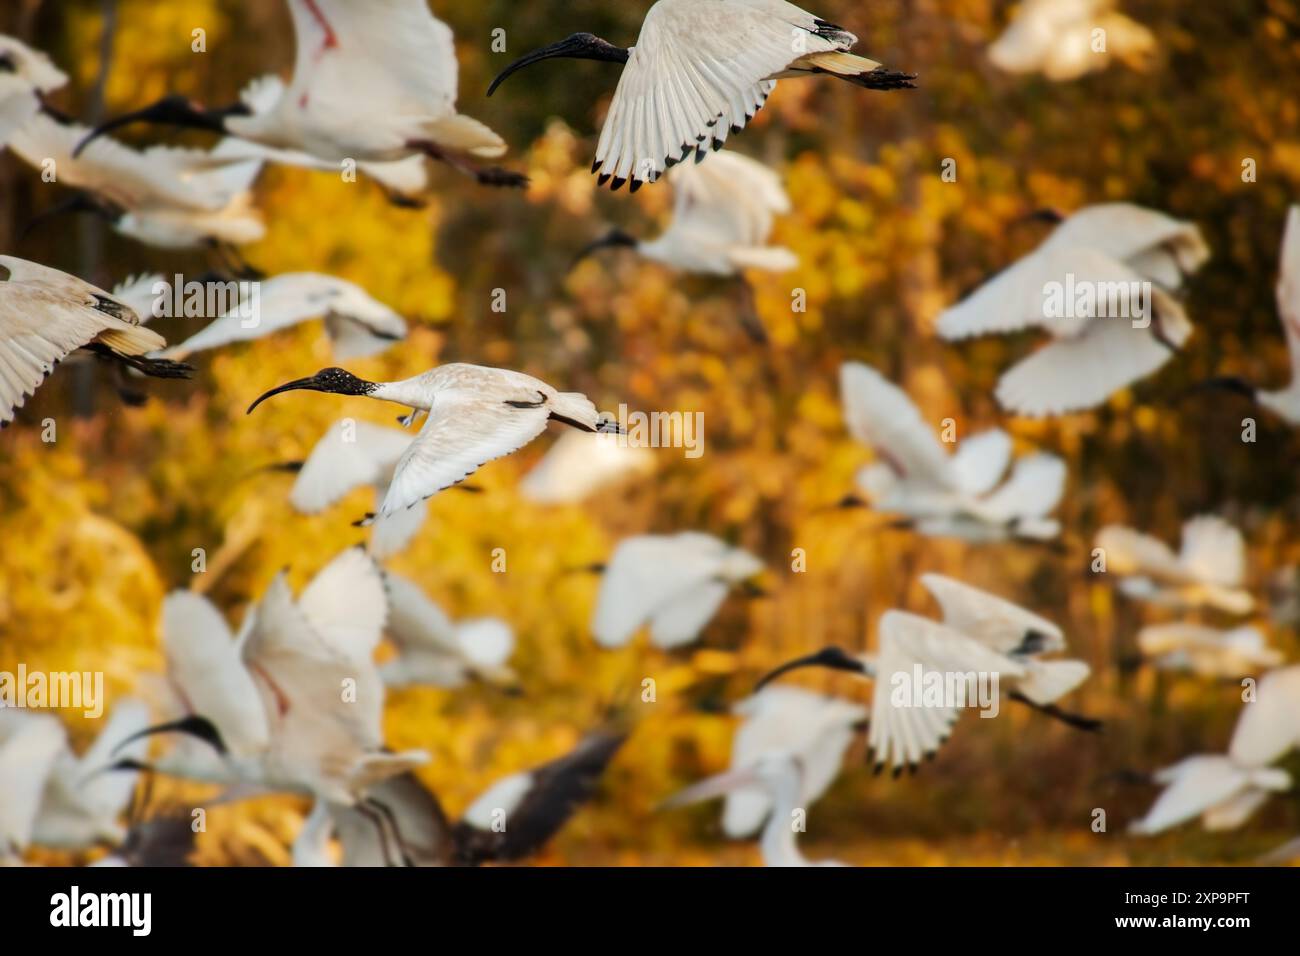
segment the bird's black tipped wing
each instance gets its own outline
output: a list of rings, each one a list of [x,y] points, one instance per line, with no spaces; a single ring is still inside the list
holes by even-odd
[[[579,807],[591,799],[606,768],[626,739],[626,732],[600,731],[586,736],[572,752],[538,768],[527,775],[530,785],[513,808],[506,808],[505,829],[500,832],[480,828],[467,821],[458,822],[453,831],[457,861],[468,866],[486,862],[507,862],[522,859],[535,853],[559,831]]]

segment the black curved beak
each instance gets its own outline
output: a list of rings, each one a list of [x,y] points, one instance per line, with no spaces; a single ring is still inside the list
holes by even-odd
[[[589,33],[577,33],[563,40],[530,53],[510,64],[493,80],[487,91],[487,96],[491,96],[502,82],[512,74],[528,66],[549,58],[589,59],[610,62],[626,63],[630,52]]]
[[[137,740],[164,733],[183,733],[202,740],[210,745],[220,754],[224,756],[227,750],[216,726],[208,719],[199,715],[192,715],[181,719],[147,728],[129,736],[114,747],[112,753],[115,754],[129,744]]]
[[[761,690],[769,683],[792,671],[808,667],[823,667],[831,669],[849,671],[860,674],[865,674],[865,665],[859,660],[849,655],[840,648],[832,646],[808,656],[792,660],[778,667],[760,679],[756,686],[755,691]]]
[[[255,408],[274,395],[294,390],[304,390],[327,391],[315,376],[289,382],[268,391],[256,399],[247,409],[246,414],[250,414]]]
[[[182,96],[168,96],[151,105],[136,111],[127,113],[98,125],[78,143],[73,153],[74,159],[94,140],[115,130],[141,122],[153,124],[195,129],[224,133],[224,118],[238,109],[206,111],[196,106]]]
[[[576,267],[580,262],[604,249],[617,247],[634,248],[638,245],[638,239],[619,229],[613,229],[604,236],[588,244],[575,256],[570,265],[570,269]]]

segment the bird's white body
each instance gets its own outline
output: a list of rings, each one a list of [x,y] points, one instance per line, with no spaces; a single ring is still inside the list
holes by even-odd
[[[853,438],[873,448],[879,460],[860,472],[856,483],[877,510],[902,515],[924,534],[982,541],[1012,537],[1050,539],[1059,534],[1059,523],[1049,516],[1057,506],[1065,487],[1065,463],[1055,456],[1040,453],[1018,459],[1004,482],[1012,456],[1011,438],[998,428],[966,438],[951,455],[906,393],[865,364],[849,362],[841,366],[841,392],[847,426]]]
[[[876,653],[861,656],[862,675],[875,683],[868,740],[877,767],[891,766],[896,773],[932,758],[949,736],[963,709],[986,708],[992,714],[1000,713],[1002,699],[1013,690],[1037,706],[1048,706],[1075,690],[1091,673],[1084,661],[1041,659],[1065,649],[1064,636],[1056,625],[1004,599],[940,575],[926,573],[920,580],[942,607],[943,622],[898,610],[887,611],[879,621]],[[930,696],[930,683],[945,690],[942,695]]]
[[[52,715],[13,709],[0,709],[0,860],[11,859],[31,845],[64,850],[83,850],[101,843],[118,844],[125,838],[125,830],[118,820],[133,792],[138,775],[131,771],[106,771],[116,757],[142,757],[147,745],[142,740],[112,755],[114,747],[148,724],[148,710],[141,702],[127,698],[117,703],[93,745],[80,758],[71,751],[62,724]]]
[[[455,622],[414,583],[388,571],[384,577],[390,612],[386,633],[400,653],[380,667],[380,676],[388,687],[420,685],[448,688],[462,687],[472,679],[482,679],[494,683],[510,683],[515,677],[507,666],[515,644],[514,632],[508,623],[497,618],[477,618]]]
[[[642,535],[621,540],[604,574],[592,624],[595,639],[603,648],[623,647],[644,625],[649,625],[652,642],[660,648],[670,649],[694,642],[721,606],[732,588],[763,571],[763,564],[752,555],[705,533],[685,532],[673,535]]]
[[[1165,670],[1189,672],[1202,677],[1231,680],[1250,676],[1283,663],[1284,657],[1280,651],[1268,645],[1264,634],[1254,627],[1246,626],[1230,629],[1223,629],[1188,623],[1170,623],[1145,627],[1138,635],[1138,645],[1144,657],[1153,661],[1156,667]]]
[[[73,155],[79,142],[91,132],[87,127],[61,123],[48,116],[37,115],[12,137],[11,150],[38,171],[51,161],[59,184],[84,191],[111,205],[117,213],[113,227],[120,233],[151,246],[170,249],[191,249],[218,242],[234,246],[257,242],[265,236],[265,226],[253,203],[251,188],[261,169],[261,160],[236,157],[236,147],[228,140],[211,151],[157,146],[138,151],[108,137],[93,139],[77,157]]]
[[[1238,615],[1248,614],[1254,608],[1254,598],[1242,587],[1245,576],[1245,543],[1239,530],[1218,516],[1202,515],[1183,524],[1181,549],[1177,554],[1164,542],[1130,528],[1115,525],[1104,527],[1098,534],[1095,545],[1104,553],[1106,573],[1120,575],[1120,590],[1130,597],[1177,609],[1207,606]]]
[[[1155,780],[1166,788],[1145,816],[1132,825],[1133,832],[1150,835],[1172,828],[1199,817],[1206,830],[1225,830],[1240,827],[1265,803],[1271,794],[1290,790],[1294,783],[1286,771],[1270,766],[1300,746],[1300,666],[1268,672],[1257,684],[1255,701],[1245,703],[1226,755],[1204,755],[1191,757],[1156,774]]]
[[[273,105],[250,116],[230,116],[224,125],[232,135],[275,149],[303,152],[331,164],[352,160],[384,163],[404,160],[420,152],[412,144],[428,142],[456,153],[489,158],[503,155],[506,144],[485,125],[455,112],[458,72],[452,30],[431,14],[425,0],[369,0],[365,5],[348,0],[289,0],[298,53],[292,78]]]
[[[647,474],[654,469],[655,457],[649,449],[630,445],[626,440],[612,434],[590,434],[571,430],[564,434],[520,482],[519,491],[522,496],[535,503],[549,505],[577,504],[605,489],[633,476]]]
[[[685,272],[723,276],[738,275],[749,269],[781,273],[797,267],[798,259],[787,249],[768,245],[775,217],[790,212],[790,200],[776,173],[761,163],[736,153],[721,151],[702,164],[687,163],[674,167],[667,176],[674,189],[674,214],[669,228],[658,238],[639,243],[636,250],[645,257]]]
[[[845,752],[867,715],[866,709],[847,701],[790,686],[771,685],[734,705],[732,712],[743,720],[733,739],[730,770],[741,771],[776,753],[789,753],[798,759],[802,768],[797,806],[807,809],[823,795],[838,775]],[[725,798],[722,822],[724,832],[733,839],[753,835],[773,813],[772,794],[761,785],[733,789]]]
[[[0,281],[0,425],[8,423],[59,362],[75,350],[94,343],[122,355],[139,356],[166,347],[162,337],[141,326],[141,319],[130,306],[92,285],[66,273],[10,256],[0,256],[0,267],[8,272],[7,281]]]
[[[0,34],[0,57],[10,68],[0,70],[0,152],[5,148],[13,134],[33,119],[40,111],[42,103],[41,96],[67,85],[67,76],[52,63],[44,53],[27,46],[15,38]]]
[[[1131,204],[1113,203],[1088,207],[1069,216],[1035,251],[1008,268],[939,316],[937,333],[948,341],[1041,327],[1053,340],[1012,367],[1001,377],[995,394],[1003,409],[1026,416],[1056,415],[1098,407],[1116,392],[1159,370],[1189,338],[1193,329],[1181,304],[1173,295],[1210,255],[1197,226]]]
[[[658,0],[647,12],[635,46],[631,48],[603,125],[596,153],[596,170],[616,181],[653,182],[668,168],[695,153],[720,148],[730,134],[742,130],[768,99],[778,78],[824,71],[855,76],[879,67],[878,63],[848,54],[858,38],[783,0]]]
[[[1155,52],[1155,39],[1151,31],[1114,9],[1116,0],[1025,0],[1007,29],[988,49],[989,60],[998,68],[1010,73],[1040,73],[1050,80],[1059,82],[1072,80],[1107,67],[1113,57],[1140,67]]]
[[[788,751],[774,750],[760,756],[746,766],[709,778],[682,791],[669,801],[668,806],[678,806],[723,796],[757,791],[763,795],[769,809],[760,836],[760,851],[765,867],[843,866],[847,865],[836,860],[809,861],[799,850],[796,833],[802,832],[806,806],[803,802],[805,767],[799,756]]]
[[[219,613],[205,599],[190,592],[173,592],[165,602],[163,628],[171,678],[192,713],[205,717],[216,727],[227,751],[219,763],[208,760],[199,766],[166,759],[155,764],[162,771],[186,776],[247,784],[266,790],[302,793],[345,806],[355,805],[372,785],[425,763],[429,756],[417,750],[394,754],[382,749],[381,716],[384,690],[372,658],[386,621],[387,605],[380,573],[368,555],[350,548],[325,567],[295,600],[282,572],[272,581],[240,638],[234,640]]]
[[[320,273],[286,273],[259,282],[255,314],[249,315],[246,305],[231,309],[191,337],[167,350],[165,355],[175,359],[238,342],[255,340],[312,319],[323,318],[335,358],[341,360],[374,356],[406,337],[407,327],[402,317],[353,282]]]

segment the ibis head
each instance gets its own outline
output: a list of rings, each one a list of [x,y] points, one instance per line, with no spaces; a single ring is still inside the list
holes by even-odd
[[[574,266],[602,249],[619,247],[636,248],[640,242],[629,234],[618,229],[613,229],[604,236],[590,243],[581,250],[572,262]]]
[[[860,660],[847,653],[838,647],[831,646],[810,655],[792,660],[778,667],[763,677],[756,686],[756,690],[760,690],[771,682],[791,671],[807,667],[823,667],[832,669],[849,671],[860,674],[867,674],[866,665]]]
[[[222,133],[226,132],[225,122],[232,115],[251,115],[251,109],[243,103],[216,109],[207,109],[197,103],[179,95],[170,95],[143,109],[121,115],[96,126],[75,148],[74,157],[79,155],[90,142],[105,134],[126,126],[141,122]]]
[[[372,394],[377,384],[360,379],[342,368],[326,368],[310,377],[292,381],[270,390],[258,398],[247,410],[249,414],[265,400],[277,394],[294,390],[310,390],[343,395],[362,396]]]
[[[630,55],[629,49],[616,46],[601,38],[589,33],[576,33],[563,40],[527,54],[508,66],[497,76],[489,87],[487,95],[491,96],[499,85],[514,72],[539,61],[550,58],[585,59],[626,64]]]

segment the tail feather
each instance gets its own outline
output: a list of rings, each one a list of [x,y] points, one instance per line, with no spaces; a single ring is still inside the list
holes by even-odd
[[[915,88],[916,75],[886,69],[878,62],[846,52],[830,51],[809,54],[801,58],[792,65],[791,70],[830,74],[868,89],[889,90]]]
[[[549,401],[550,418],[587,432],[596,432],[602,430],[602,422],[593,403],[584,394],[575,392],[561,392],[552,396]]]
[[[1090,673],[1090,668],[1085,662],[1073,660],[1061,660],[1057,661],[1028,661],[1028,675],[1019,684],[1019,690],[1034,703],[1044,705],[1052,703],[1067,695],[1085,681]]]
[[[492,159],[506,154],[507,146],[504,140],[486,125],[468,116],[455,114],[430,125],[428,132],[431,139],[439,146],[479,158]]]

